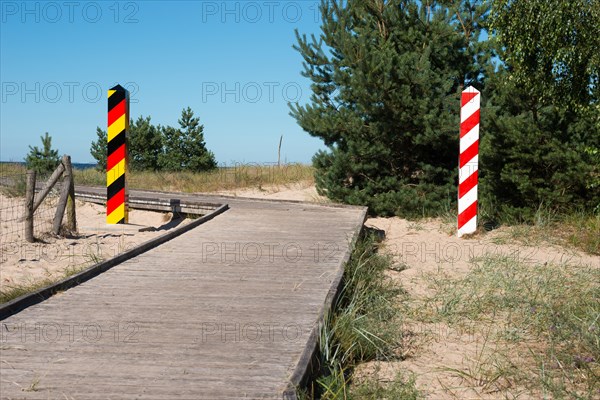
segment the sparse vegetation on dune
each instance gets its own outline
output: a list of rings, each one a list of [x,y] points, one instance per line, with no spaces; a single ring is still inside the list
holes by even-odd
[[[20,174],[24,174],[26,170],[26,168],[23,164],[8,162],[3,162],[1,163],[0,164],[0,177],[8,177],[14,175]]]
[[[600,394],[600,270],[592,266],[545,263],[531,263],[513,256],[494,255],[473,259],[473,268],[466,276],[458,278],[443,272],[426,277],[433,292],[415,312],[420,320],[430,323],[446,323],[453,327],[470,330],[474,336],[481,336],[485,344],[466,369],[447,369],[465,379],[465,384],[491,391],[515,394],[525,388],[531,397],[547,398],[592,399]]]
[[[544,243],[582,250],[587,253],[595,255],[600,255],[600,213],[594,213],[582,211],[566,214],[552,214],[544,213],[543,217],[539,212],[534,224],[515,223],[506,223],[507,227],[494,241],[498,243],[503,243],[512,241],[524,244],[524,245],[533,246]]]
[[[213,171],[201,172],[190,172],[184,171],[178,172],[132,171],[128,173],[128,185],[130,189],[141,189],[180,192],[210,192],[249,188],[261,188],[271,186],[283,186],[305,181],[309,186],[314,180],[313,176],[314,170],[312,166],[300,164],[266,165],[248,164],[239,164],[232,167],[221,167]],[[106,181],[106,173],[90,169],[75,171],[75,181],[77,185],[103,186]]]
[[[230,167],[220,167],[214,170],[205,172],[196,172],[182,171],[174,172],[152,171],[129,171],[127,176],[129,188],[178,192],[210,192],[252,188],[259,188],[284,186],[299,183],[310,185],[314,184],[314,168],[309,165],[294,163],[276,165],[272,164],[262,165],[253,163],[245,164],[240,163]],[[75,185],[94,186],[106,186],[106,172],[88,168],[88,169],[74,169]],[[26,168],[21,164],[3,163],[0,172],[0,177],[25,176]]]
[[[401,324],[391,324],[396,330],[388,341],[399,344],[394,352],[402,357],[365,359],[355,365],[352,376],[345,376],[351,388],[347,393],[361,393],[358,398],[493,399],[499,398],[548,399],[596,399],[600,394],[600,260],[593,254],[597,249],[597,217],[583,214],[539,219],[536,225],[505,226],[494,232],[481,231],[471,238],[456,240],[455,233],[448,233],[442,220],[411,221],[382,218],[369,221],[389,235],[383,243],[383,252],[394,256],[401,268],[388,263],[385,274],[406,291],[392,302],[402,317]],[[451,260],[447,260],[450,249],[461,251]],[[590,248],[586,255],[580,250]],[[373,329],[374,336],[381,332]]]

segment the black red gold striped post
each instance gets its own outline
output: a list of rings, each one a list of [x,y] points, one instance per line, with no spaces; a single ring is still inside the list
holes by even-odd
[[[108,111],[107,152],[107,224],[124,224],[128,222],[128,212],[127,203],[128,197],[126,181],[127,163],[127,133],[129,126],[129,92],[120,85],[116,86],[108,90]]]

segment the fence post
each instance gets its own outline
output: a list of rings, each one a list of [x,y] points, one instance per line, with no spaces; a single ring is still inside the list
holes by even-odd
[[[70,156],[67,156],[65,162],[65,172],[67,180],[66,184],[68,184],[67,211],[67,229],[72,233],[77,232],[76,211],[75,201],[74,186],[74,178],[71,160]]]
[[[70,188],[70,181],[72,178],[72,172],[71,167],[70,156],[64,155],[62,159],[62,163],[65,167],[65,178],[63,181],[63,185],[61,188],[60,196],[55,215],[53,223],[53,232],[56,236],[60,233],[60,229],[64,215],[69,196]]]
[[[35,241],[34,235],[34,229],[33,218],[34,210],[33,210],[35,190],[36,174],[35,170],[27,170],[26,186],[25,209],[25,238],[27,242],[32,243]]]
[[[477,196],[478,174],[478,155],[479,133],[480,111],[480,92],[473,87],[470,86],[462,92],[461,101],[461,110],[459,172],[458,199],[458,237],[476,232],[477,227]]]

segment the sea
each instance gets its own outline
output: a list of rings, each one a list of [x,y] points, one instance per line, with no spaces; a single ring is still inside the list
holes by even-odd
[[[98,165],[95,163],[80,163],[72,162],[72,167],[75,169],[82,170],[95,168]],[[25,163],[23,162],[4,161],[0,161],[0,165],[3,164],[12,164],[25,165]]]

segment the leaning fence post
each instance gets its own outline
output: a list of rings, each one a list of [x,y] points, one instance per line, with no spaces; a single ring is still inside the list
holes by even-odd
[[[60,229],[64,215],[65,210],[68,200],[70,189],[70,180],[72,175],[70,156],[64,155],[62,159],[62,163],[65,167],[65,178],[61,189],[60,196],[55,215],[53,223],[53,232],[56,236],[60,233]]]
[[[27,173],[26,185],[25,208],[25,238],[27,242],[33,243],[35,239],[34,238],[34,223],[33,216],[34,212],[33,208],[34,200],[35,189],[36,173],[34,170],[28,170]]]
[[[33,208],[33,213],[37,209],[46,197],[50,191],[54,186],[61,176],[65,169],[63,164],[60,163],[46,183],[43,188],[38,194],[37,198],[34,203]]]

